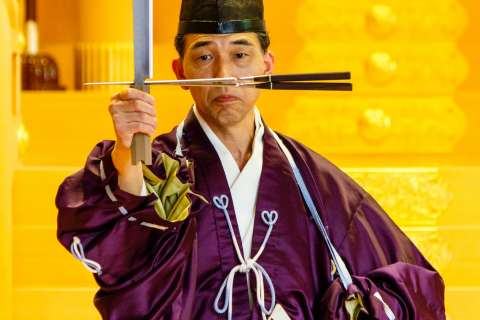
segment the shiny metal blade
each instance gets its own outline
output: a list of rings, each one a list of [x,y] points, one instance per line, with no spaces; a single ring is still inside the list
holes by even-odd
[[[152,0],[133,0],[134,45],[134,68],[135,72],[134,81],[134,87],[139,90],[149,93],[149,86],[145,84],[145,79],[153,77],[153,23]],[[146,165],[152,164],[152,156],[151,145],[149,136],[143,133],[138,132],[134,134],[131,147],[132,157],[132,164],[137,164],[140,160]]]
[[[144,83],[146,85],[167,85],[190,86],[238,86],[239,82],[237,78],[233,77],[225,77],[223,78],[204,78],[192,79],[170,80],[145,80]],[[130,81],[118,81],[114,82],[96,82],[84,83],[83,86],[106,85],[134,85],[134,83]]]
[[[135,71],[134,86],[136,88],[148,92],[148,87],[144,85],[145,78],[153,78],[153,19],[152,0],[133,0],[133,7],[134,13],[133,17],[134,21],[134,67]]]

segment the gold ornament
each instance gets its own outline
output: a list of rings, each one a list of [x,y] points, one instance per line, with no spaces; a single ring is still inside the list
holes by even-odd
[[[385,139],[388,135],[391,124],[391,118],[385,114],[384,110],[380,109],[366,109],[363,113],[359,120],[358,127],[360,136],[361,136],[367,141],[371,143],[376,143],[380,142]]]
[[[395,76],[397,69],[397,62],[393,59],[389,53],[385,52],[375,52],[371,54],[366,62],[365,69],[366,74],[369,81],[374,84],[379,85],[383,85],[387,84],[393,80]]]
[[[379,37],[383,37],[387,36],[392,33],[396,26],[397,22],[397,17],[390,6],[382,4],[374,4],[366,14],[366,28],[369,33],[375,36]]]

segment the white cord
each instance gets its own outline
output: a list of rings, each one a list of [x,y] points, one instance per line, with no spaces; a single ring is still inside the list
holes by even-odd
[[[183,135],[184,123],[184,121],[182,121],[177,127],[176,131],[176,135],[177,143],[175,151],[176,156],[182,157],[183,155],[182,147],[181,143],[181,139]]]
[[[261,310],[263,319],[272,313],[275,305],[275,290],[271,279],[266,271],[257,261],[265,248],[273,228],[278,218],[278,213],[275,211],[264,211],[261,213],[263,222],[268,225],[268,230],[260,247],[256,255],[252,258],[246,258],[242,255],[227,211],[229,199],[226,195],[222,195],[213,197],[213,203],[218,209],[222,210],[225,216],[232,239],[240,263],[231,270],[222,284],[218,293],[215,299],[214,306],[216,313],[221,314],[227,312],[228,316],[228,320],[232,320],[233,304],[233,284],[235,276],[237,272],[244,273],[253,272],[255,276],[257,289],[257,302]],[[271,298],[271,304],[268,311],[265,306],[265,297],[264,278],[269,287]],[[223,306],[219,307],[221,296],[225,296]]]
[[[86,258],[85,256],[83,247],[79,238],[75,236],[74,236],[72,242],[70,246],[70,251],[74,257],[80,261],[84,266],[86,269],[93,273],[100,275],[102,274],[101,265],[97,262]]]
[[[343,286],[346,291],[349,287],[353,282],[352,278],[343,260],[337,251],[330,239],[322,221],[304,181],[299,169],[294,160],[290,152],[275,132],[270,129],[271,134],[272,134],[287,158],[294,174],[298,186],[309,210],[324,239],[330,254],[330,256],[335,265],[337,271]]]
[[[374,297],[376,297],[383,305],[385,314],[389,320],[395,320],[396,318],[393,312],[389,306],[383,299],[380,293],[378,291],[374,293]]]

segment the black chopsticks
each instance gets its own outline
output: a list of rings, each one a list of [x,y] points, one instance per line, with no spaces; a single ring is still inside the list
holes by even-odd
[[[321,81],[344,80],[349,80],[351,76],[350,72],[333,72],[331,73],[317,73],[295,74],[265,75],[239,78],[240,81],[253,81],[255,88],[277,90],[317,90],[340,91],[352,91],[352,84],[348,82],[323,82]]]

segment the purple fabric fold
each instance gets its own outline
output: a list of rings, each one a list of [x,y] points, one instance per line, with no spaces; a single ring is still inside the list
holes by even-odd
[[[397,319],[440,320],[445,318],[443,287],[443,282],[438,273],[419,266],[400,262],[373,270],[365,276],[353,276],[355,288],[360,292],[365,307],[369,313],[367,319],[389,320],[385,310],[385,304],[391,309]],[[330,286],[324,294],[320,301],[321,306],[319,319],[349,319],[344,306],[344,300],[348,294],[337,279]]]

